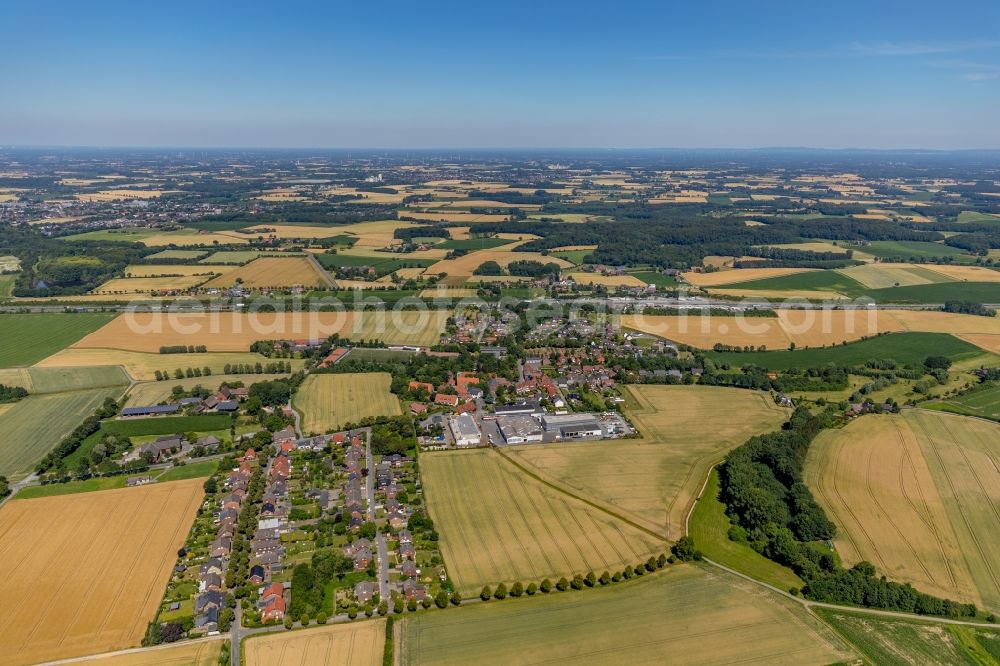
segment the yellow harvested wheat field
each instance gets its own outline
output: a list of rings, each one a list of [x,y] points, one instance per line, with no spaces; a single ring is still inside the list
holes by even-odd
[[[675,540],[684,535],[686,518],[712,465],[753,435],[777,430],[791,412],[778,406],[764,393],[717,387],[634,385],[625,387],[626,412],[642,436],[642,440],[602,441],[518,447],[512,451],[517,460],[528,465],[547,481],[605,505],[671,540]]]
[[[238,283],[247,288],[284,288],[296,286],[313,287],[329,287],[332,281],[319,267],[314,258],[304,257],[260,257],[234,270],[205,283],[203,288],[228,288]]]
[[[846,566],[866,559],[891,579],[909,583],[927,593],[972,603],[1000,612],[1000,483],[1000,425],[979,419],[923,410],[908,410],[899,415],[876,415],[860,417],[841,430],[827,430],[820,434],[810,448],[804,478],[839,529],[835,544]]]
[[[811,271],[816,269],[790,268],[747,268],[722,271],[700,273],[692,272],[681,273],[681,277],[692,285],[700,287],[711,287],[738,283]]]
[[[809,290],[785,290],[712,288],[711,293],[715,295],[725,295],[737,297],[741,299],[763,299],[784,301],[792,299],[799,299],[825,301],[849,300],[848,298],[837,293],[829,291]]]
[[[217,352],[182,354],[162,354],[102,348],[67,348],[37,363],[35,367],[83,367],[97,365],[121,365],[132,379],[138,380],[153,381],[157,370],[172,374],[177,367],[183,370],[189,367],[210,368],[214,375],[204,379],[204,383],[220,382],[224,379],[222,375],[227,364],[260,364],[265,365],[273,360],[256,353]],[[303,359],[288,359],[294,371],[301,369],[304,363]],[[270,375],[257,375],[262,379],[267,379]]]
[[[689,315],[655,315],[638,314],[621,316],[621,327],[647,333],[681,343],[700,348],[710,348],[717,343],[734,346],[764,346],[768,349],[784,349],[789,346],[790,340],[781,327],[778,319],[771,317],[738,317]]]
[[[400,415],[401,411],[399,401],[389,390],[392,378],[387,372],[363,373],[310,374],[294,397],[294,406],[303,416],[301,426],[304,432],[322,433],[335,430],[350,422],[356,422],[367,417]]]
[[[531,260],[545,264],[554,263],[563,268],[569,268],[573,266],[570,262],[554,256],[545,256],[536,252],[519,252],[511,251],[518,243],[513,241],[510,245],[492,249],[475,251],[461,257],[439,261],[426,269],[425,274],[432,275],[446,273],[450,276],[472,276],[476,268],[488,261],[493,261],[504,267],[515,261]]]
[[[163,277],[139,277],[112,279],[95,288],[91,293],[101,295],[127,293],[144,293],[188,289],[198,285],[210,279],[212,275],[179,275]]]
[[[6,664],[24,664],[116,650],[138,645],[157,609],[179,549],[183,544],[203,495],[201,478],[132,488],[14,501],[0,508],[0,567],[5,572],[4,603],[0,605],[0,647]]]
[[[397,220],[382,220],[365,222],[337,227],[340,233],[356,236],[359,239],[355,247],[382,247],[399,241],[394,238],[394,230],[412,225],[408,222]]]
[[[211,265],[207,264],[179,265],[166,264],[162,265],[138,265],[129,265],[124,272],[126,278],[138,278],[164,276],[190,276],[194,275],[203,276],[220,275],[237,269],[238,265]]]
[[[766,346],[770,350],[787,348],[792,341],[799,347],[819,347],[848,342],[883,333],[907,331],[949,333],[990,351],[1000,351],[1000,319],[934,311],[854,309],[777,310],[777,317],[743,317],[690,315],[686,316],[626,315],[620,319],[622,326],[700,348],[711,348],[714,344]]]
[[[244,645],[246,666],[375,666],[381,664],[385,641],[385,621],[380,619],[369,621],[326,626],[249,638]]]
[[[827,310],[781,310],[777,312],[779,325],[791,341],[799,347],[820,347],[858,339],[888,332],[897,332],[905,329],[890,311],[861,309],[845,310]]]
[[[927,265],[923,268],[933,271],[953,280],[976,282],[1000,282],[1000,271],[989,268],[978,266],[954,265]]]
[[[595,273],[572,273],[567,276],[579,284],[592,285],[599,285],[609,287],[617,287],[621,286],[630,287],[645,287],[646,283],[631,275],[609,275],[607,276]]]
[[[430,513],[440,534],[440,544],[450,577],[464,595],[476,593],[486,584],[538,581],[606,569],[613,570],[627,563],[634,564],[666,549],[662,540],[583,502],[534,480],[492,448],[424,454],[420,457],[424,491]]]
[[[111,655],[82,662],[103,666],[217,666],[222,649],[223,640],[199,640],[172,645],[168,644],[145,649],[141,651]]]
[[[437,343],[451,312],[446,310],[429,311],[236,313],[222,312],[180,314],[164,313],[125,313],[72,345],[77,349],[119,349],[129,351],[158,353],[160,346],[187,345],[206,345],[210,351],[229,352],[247,352],[254,341],[272,339],[322,339],[334,334],[353,339],[378,339],[390,344],[409,344],[427,346]],[[163,358],[163,364],[174,365],[174,360]]]
[[[397,276],[404,280],[414,279],[415,280],[419,279],[424,274],[424,269],[419,267],[413,267],[411,268],[399,268],[394,271]]]
[[[989,351],[1000,353],[1000,317],[988,317],[932,311],[900,310],[891,312],[892,318],[898,323],[902,330],[929,332],[949,333]]]

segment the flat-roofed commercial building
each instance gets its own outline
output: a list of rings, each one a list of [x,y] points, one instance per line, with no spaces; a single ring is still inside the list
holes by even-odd
[[[480,431],[473,418],[468,413],[464,413],[456,417],[452,417],[449,421],[449,426],[455,440],[456,446],[461,447],[479,446],[482,440]]]
[[[541,442],[543,438],[543,431],[537,419],[529,415],[524,414],[497,416],[497,424],[504,439],[507,444],[518,444],[534,442]]]
[[[547,414],[540,417],[541,424],[547,434],[553,434],[559,439],[570,439],[599,438],[603,436],[603,432],[597,419],[593,414],[585,413],[573,413],[575,414],[551,415]]]

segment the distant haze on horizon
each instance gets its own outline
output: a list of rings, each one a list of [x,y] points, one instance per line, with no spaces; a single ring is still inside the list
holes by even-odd
[[[1000,149],[1000,3],[843,2],[831,7],[786,3],[714,3],[709,7],[638,1],[621,8],[590,2],[510,2],[498,7],[455,2],[354,4],[173,3],[151,6],[120,2],[77,3],[17,0],[0,5],[0,25],[6,26],[0,52],[0,145],[27,146],[403,149],[645,148],[698,149],[796,146],[867,149]]]

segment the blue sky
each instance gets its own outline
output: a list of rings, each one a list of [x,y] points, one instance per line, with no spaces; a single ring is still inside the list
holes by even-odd
[[[553,2],[381,2],[377,3],[61,2],[6,0],[0,6],[0,145],[335,147],[735,147],[790,146],[884,148],[1000,148],[1000,2]]]

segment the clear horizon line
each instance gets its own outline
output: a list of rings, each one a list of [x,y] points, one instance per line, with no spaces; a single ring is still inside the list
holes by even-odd
[[[763,152],[770,151],[862,152],[990,153],[1000,151],[1000,146],[981,148],[935,148],[914,146],[904,147],[830,147],[799,145],[778,145],[745,147],[731,146],[647,146],[515,146],[511,147],[493,146],[430,146],[408,147],[322,146],[314,147],[304,146],[202,145],[110,144],[106,145],[88,144],[32,144],[0,143],[0,150],[156,150],[194,150],[217,151],[237,150],[278,151],[350,151],[373,152],[386,151],[401,152],[466,151],[489,152],[543,151],[600,152],[631,151],[692,151],[696,152],[727,151]]]

